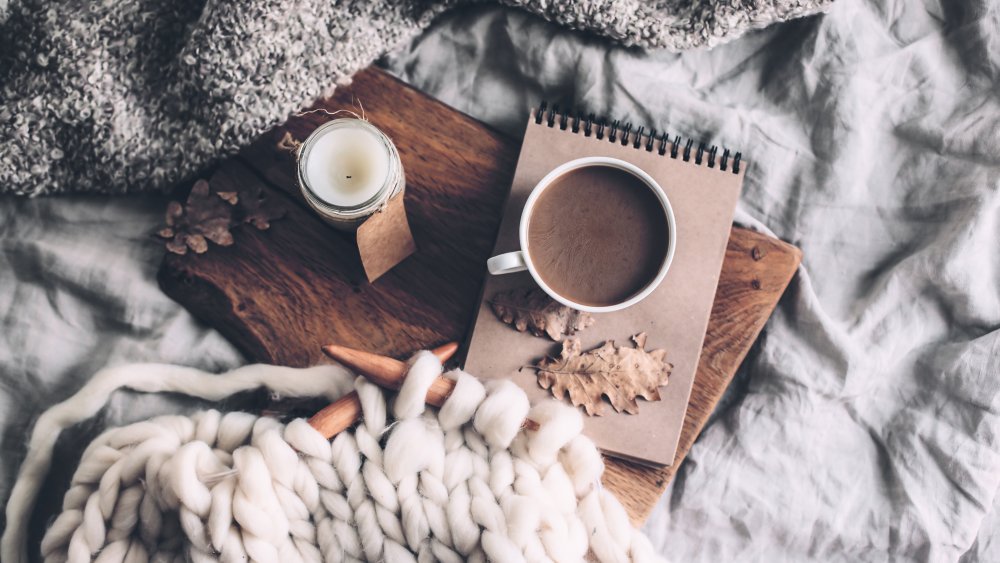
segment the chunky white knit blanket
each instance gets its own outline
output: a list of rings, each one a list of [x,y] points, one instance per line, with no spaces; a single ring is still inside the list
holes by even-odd
[[[175,392],[215,400],[249,389],[265,386],[285,396],[341,396],[354,387],[363,405],[363,423],[329,441],[300,418],[284,425],[275,420],[246,413],[205,411],[192,416],[165,416],[106,431],[87,447],[65,495],[62,514],[51,524],[39,548],[46,561],[261,561],[285,563],[323,561],[581,561],[589,555],[608,562],[656,560],[648,540],[634,528],[615,497],[601,488],[602,460],[593,443],[583,436],[580,412],[553,400],[530,407],[524,392],[508,381],[484,387],[476,378],[457,370],[446,375],[457,380],[455,391],[439,411],[425,408],[424,399],[430,384],[443,371],[437,358],[426,352],[416,355],[402,389],[391,401],[381,389],[333,364],[303,370],[257,365],[244,367],[220,376],[180,367],[145,363],[102,370],[75,396],[45,412],[34,429],[30,449],[7,508],[8,527],[2,538],[2,560],[11,563],[27,562],[26,525],[60,431],[95,414],[114,390],[124,387],[144,392]],[[528,416],[539,425],[537,431],[520,428]]]

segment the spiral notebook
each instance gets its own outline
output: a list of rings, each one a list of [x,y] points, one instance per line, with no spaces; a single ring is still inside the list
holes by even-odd
[[[687,139],[617,121],[609,122],[544,106],[531,112],[507,203],[493,254],[518,250],[518,222],[528,194],[542,177],[562,163],[581,157],[600,156],[620,158],[645,170],[664,188],[673,208],[678,228],[674,260],[663,282],[651,295],[637,305],[621,311],[594,315],[596,324],[577,334],[585,351],[596,348],[608,339],[627,347],[633,334],[647,333],[646,350],[664,349],[673,368],[667,385],[660,388],[661,401],[639,400],[638,414],[615,413],[608,404],[604,417],[585,416],[585,433],[607,454],[661,467],[672,464],[678,442],[747,163],[739,153]],[[498,320],[489,303],[492,296],[511,289],[532,287],[535,283],[527,272],[488,277],[467,345],[464,368],[484,378],[509,378],[525,390],[533,403],[552,396],[538,385],[534,369],[523,369],[545,356],[559,354],[560,344],[516,330]]]

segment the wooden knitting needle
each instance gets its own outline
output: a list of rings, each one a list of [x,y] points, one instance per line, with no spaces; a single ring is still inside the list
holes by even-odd
[[[328,345],[323,348],[324,353],[328,356],[379,386],[384,388],[397,390],[401,387],[407,373],[406,364],[398,360],[338,345]],[[438,407],[442,406],[455,387],[456,381],[438,376],[432,383],[428,391],[426,402]],[[458,344],[453,342],[430,351],[444,363],[454,355],[458,348]]]
[[[324,353],[339,363],[351,369],[381,387],[392,389],[400,389],[407,373],[406,364],[401,361],[371,353],[337,345],[328,345],[323,348]],[[361,405],[356,392],[352,392],[318,412],[307,422],[328,439],[351,426],[361,418]],[[439,376],[432,382],[427,394],[426,403],[441,407],[454,389],[456,382]],[[458,349],[457,343],[449,343],[431,351],[443,362],[447,361]],[[534,421],[526,419],[521,426],[536,431],[540,426]]]
[[[364,376],[379,386],[398,389],[406,375],[406,364],[395,359],[342,346],[330,345],[323,348],[324,353],[342,365]],[[325,438],[329,439],[352,426],[361,418],[362,412],[360,401],[357,393],[352,391],[318,412],[308,420],[308,424],[321,433]],[[439,377],[432,385],[435,397],[439,397],[439,402],[433,404],[440,406],[454,387],[454,381]],[[444,363],[454,355],[458,348],[458,343],[451,342],[431,351]],[[431,402],[432,391],[429,391],[427,401]],[[438,380],[445,382],[442,386]]]

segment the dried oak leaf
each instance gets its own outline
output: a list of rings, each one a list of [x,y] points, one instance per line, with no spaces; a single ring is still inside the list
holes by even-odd
[[[184,206],[174,200],[168,204],[166,214],[166,226],[157,233],[162,238],[167,239],[166,248],[172,253],[184,255],[189,249],[198,254],[204,253],[208,248],[207,240],[222,246],[229,246],[233,244],[233,237],[229,230],[232,224],[232,205],[217,194],[211,192],[208,182],[200,179],[194,185]]]
[[[516,289],[496,294],[490,301],[491,308],[500,320],[521,332],[528,330],[535,336],[545,336],[557,342],[565,336],[569,336],[594,324],[595,320],[589,313],[574,310],[555,301],[537,287],[527,289]]]
[[[611,341],[607,341],[599,348],[583,353],[579,339],[568,339],[563,342],[561,354],[556,358],[546,357],[536,365],[538,383],[542,388],[547,389],[558,399],[563,399],[567,393],[573,406],[583,406],[589,416],[600,416],[604,414],[605,404],[602,397],[606,396],[616,411],[636,414],[638,410],[637,396],[652,401],[660,401],[659,387],[667,384],[672,365],[665,361],[665,350],[645,351],[646,334],[642,333],[632,337],[635,348],[618,347]]]
[[[259,230],[267,230],[270,226],[270,222],[284,217],[285,212],[283,208],[268,200],[263,194],[263,190],[258,187],[251,191],[240,193],[237,199],[235,191],[233,194],[238,216],[240,222],[252,225]]]

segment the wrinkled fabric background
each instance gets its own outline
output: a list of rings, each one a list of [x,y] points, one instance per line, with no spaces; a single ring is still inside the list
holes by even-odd
[[[740,222],[766,229],[804,249],[805,262],[746,364],[645,528],[661,551],[675,561],[1000,561],[1000,248],[1000,8],[988,0],[920,1],[841,0],[827,14],[772,27],[711,50],[642,53],[553,26],[520,12],[494,8],[454,12],[383,62],[393,72],[430,94],[513,135],[520,135],[525,112],[540,99],[578,101],[597,111],[742,149],[750,161],[739,212]],[[155,272],[162,250],[150,235],[159,223],[166,200],[151,196],[0,199],[0,426],[0,498],[7,498],[31,421],[39,411],[74,392],[85,378],[107,363],[154,359],[218,370],[240,364],[241,358],[218,334],[199,325],[156,289]],[[179,401],[119,394],[95,426],[131,421],[174,408]],[[63,442],[61,456],[71,460],[74,444]]]

